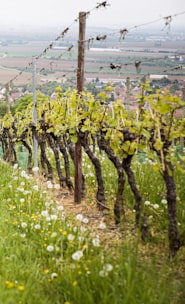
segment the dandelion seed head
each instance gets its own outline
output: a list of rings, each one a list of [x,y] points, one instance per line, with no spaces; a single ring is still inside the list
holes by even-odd
[[[47,217],[48,215],[48,211],[47,210],[43,210],[41,213],[42,216]]]
[[[101,222],[98,227],[98,228],[104,230],[102,229],[106,229],[106,224],[103,222]]]
[[[81,259],[83,255],[83,251],[79,250],[77,251],[72,254],[72,258],[73,260],[77,260],[77,261]]]
[[[39,224],[37,224],[33,227],[37,230],[41,229],[41,225]]]
[[[77,214],[76,217],[76,219],[82,222],[83,220],[83,215],[81,214]]]
[[[26,222],[22,222],[21,225],[22,228],[26,228],[27,227],[27,223]]]
[[[38,191],[39,189],[38,185],[34,185],[33,188],[33,190]]]
[[[88,218],[84,218],[83,217],[82,222],[85,224],[89,223],[89,219]]]
[[[154,204],[153,207],[154,209],[158,209],[159,207],[159,205],[158,204]]]
[[[108,272],[109,272],[113,270],[113,266],[110,264],[108,263],[104,265],[103,269]]]
[[[58,276],[58,274],[57,273],[53,273],[52,272],[51,277],[52,280],[57,278]]]
[[[50,252],[54,251],[54,247],[52,245],[48,245],[46,248],[47,251]]]
[[[32,169],[33,173],[35,173],[39,172],[39,167],[33,167]]]
[[[55,184],[54,187],[55,189],[59,190],[60,188],[60,184]]]
[[[57,220],[57,215],[53,214],[51,216],[50,214],[50,219],[53,220]]]
[[[73,241],[75,239],[75,235],[71,234],[70,233],[67,237],[67,238],[69,241]]]
[[[92,239],[92,243],[94,247],[99,247],[100,245],[100,241],[98,237]]]
[[[100,270],[99,272],[99,276],[104,277],[106,277],[108,274],[109,273],[103,270]]]

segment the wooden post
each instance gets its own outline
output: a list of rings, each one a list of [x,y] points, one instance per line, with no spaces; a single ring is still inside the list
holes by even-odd
[[[126,80],[126,89],[127,87],[126,94],[126,99],[125,106],[128,110],[129,109],[130,99],[130,77],[127,77]]]
[[[79,15],[79,30],[78,51],[78,58],[77,79],[77,88],[78,96],[80,96],[84,89],[84,69],[85,49],[85,39],[86,19],[86,13],[84,12],[80,12]],[[74,200],[77,204],[81,203],[82,195],[82,148],[79,139],[75,145],[75,183],[74,196]]]
[[[6,85],[6,113],[10,113],[10,87],[8,82]]]
[[[184,146],[184,137],[181,137],[180,140],[180,145],[182,148],[183,150]],[[185,87],[183,87],[182,90],[182,100],[185,101]],[[183,111],[183,118],[185,114],[184,108]]]
[[[33,121],[36,126],[37,123],[37,109],[36,104],[37,100],[36,93],[36,64],[35,57],[33,57],[32,60],[32,73],[33,91]],[[36,137],[34,135],[33,138],[33,150],[34,162],[34,166],[35,168],[38,167],[38,142]]]

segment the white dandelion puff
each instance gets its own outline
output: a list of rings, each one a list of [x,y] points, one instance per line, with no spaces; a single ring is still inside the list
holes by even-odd
[[[80,250],[76,251],[76,252],[72,254],[72,258],[73,260],[77,260],[77,261],[81,259],[83,255],[83,251]]]
[[[47,251],[50,252],[54,251],[54,247],[52,245],[48,245],[46,248]]]
[[[83,221],[83,215],[81,214],[77,214],[76,217],[77,220],[81,222]]]

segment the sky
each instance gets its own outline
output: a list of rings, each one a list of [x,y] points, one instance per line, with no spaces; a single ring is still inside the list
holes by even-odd
[[[130,26],[135,26],[171,15],[178,14],[185,11],[185,0],[110,0],[106,2],[111,5],[104,8],[98,9],[94,9],[98,3],[104,2],[101,0],[1,0],[0,7],[1,14],[0,21],[0,27],[6,28],[11,27],[15,28],[20,27],[57,27],[65,25],[68,26],[77,18],[80,11],[90,11],[90,15],[87,21],[87,25],[120,27],[122,28]],[[185,26],[185,12],[184,14],[174,17],[171,24]]]

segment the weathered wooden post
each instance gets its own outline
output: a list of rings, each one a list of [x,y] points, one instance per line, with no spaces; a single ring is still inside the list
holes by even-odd
[[[85,39],[86,19],[86,13],[84,12],[80,12],[79,15],[79,30],[78,51],[78,57],[77,78],[77,88],[78,96],[80,96],[84,89],[84,69],[85,49]],[[82,195],[82,148],[79,139],[75,145],[75,183],[74,196],[74,200],[77,204],[81,203]]]

